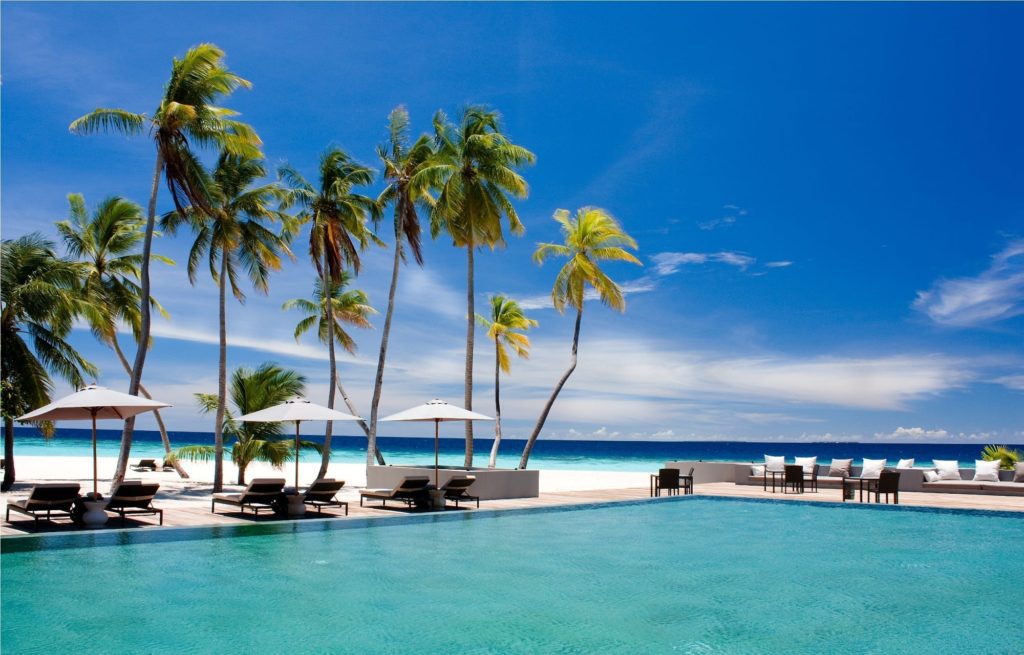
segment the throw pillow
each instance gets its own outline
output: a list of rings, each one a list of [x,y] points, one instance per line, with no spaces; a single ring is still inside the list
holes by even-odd
[[[875,479],[879,478],[881,472],[885,467],[887,463],[887,459],[864,459],[862,467],[861,477]]]
[[[783,471],[785,467],[785,456],[775,456],[765,455],[765,466],[767,471]]]
[[[1013,482],[1020,482],[1024,483],[1024,462],[1019,462],[1015,464],[1015,472]]]
[[[817,463],[817,456],[812,457],[797,457],[794,459],[794,463],[803,467],[804,473],[810,475],[814,473]]]
[[[912,458],[908,459],[900,459],[896,467],[898,469],[910,469],[914,467],[915,460]]]
[[[849,477],[851,473],[853,459],[833,459],[829,469],[828,475],[831,477]]]
[[[751,476],[763,476],[765,472],[765,465],[752,465],[751,468]]]
[[[939,476],[939,480],[962,480],[959,470],[959,462],[954,460],[933,460],[933,463]]]
[[[975,475],[973,479],[976,481],[984,481],[999,482],[999,468],[1001,464],[1000,460],[987,461],[981,460],[975,460]]]
[[[927,470],[924,475],[926,482],[935,482],[941,479],[937,472],[932,470]]]

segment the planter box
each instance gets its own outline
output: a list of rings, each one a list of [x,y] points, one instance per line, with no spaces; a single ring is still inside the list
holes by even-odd
[[[439,484],[443,485],[454,476],[471,475],[476,476],[476,481],[469,489],[469,493],[483,500],[518,498],[533,498],[539,496],[539,471],[481,468],[439,467]],[[434,467],[392,466],[367,466],[367,487],[372,488],[394,488],[404,476],[425,475],[434,481]]]

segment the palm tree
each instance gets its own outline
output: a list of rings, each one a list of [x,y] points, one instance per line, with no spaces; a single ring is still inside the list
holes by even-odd
[[[374,199],[355,192],[355,188],[367,186],[373,182],[373,170],[354,161],[340,147],[330,147],[321,155],[318,171],[318,186],[314,187],[295,169],[286,165],[279,168],[279,175],[291,188],[289,202],[300,206],[299,220],[311,223],[308,251],[327,297],[334,297],[333,286],[340,284],[343,272],[350,269],[357,275],[361,267],[360,254],[371,243],[382,243],[373,233],[367,221],[380,219],[380,207]],[[327,406],[333,410],[337,385],[335,353],[332,346],[329,350],[330,368],[330,387]],[[331,452],[332,422],[327,422],[325,432],[323,466],[325,471]],[[327,321],[327,344],[334,344],[335,321]],[[350,405],[350,412],[357,413]]]
[[[481,246],[495,247],[504,244],[501,219],[505,216],[512,234],[522,234],[524,229],[509,196],[524,199],[528,193],[528,185],[515,169],[535,161],[535,156],[528,150],[511,142],[500,130],[498,113],[478,106],[470,106],[465,109],[459,126],[451,125],[443,112],[437,112],[434,119],[436,159],[424,172],[424,177],[438,182],[440,192],[431,214],[431,233],[435,239],[443,230],[451,236],[455,246],[467,248],[467,325],[464,404],[467,409],[472,409],[473,361],[475,329],[474,279],[474,250]],[[473,422],[466,421],[465,467],[471,467],[473,460]]]
[[[254,157],[259,155],[260,139],[251,127],[233,118],[238,113],[213,104],[221,98],[229,95],[239,88],[251,88],[249,82],[228,70],[224,63],[224,52],[213,44],[201,44],[190,48],[183,58],[173,60],[171,75],[156,110],[151,116],[120,109],[97,109],[71,122],[69,130],[77,134],[89,134],[102,131],[133,135],[141,134],[148,128],[156,148],[156,159],[152,180],[140,266],[139,321],[139,337],[128,392],[133,395],[138,394],[150,338],[150,280],[149,267],[156,216],[156,204],[160,179],[164,179],[176,208],[181,213],[188,204],[210,210],[207,176],[193,150],[193,146],[212,146],[243,156]],[[115,485],[123,480],[128,464],[135,419],[130,417],[125,424],[114,480]]]
[[[985,446],[983,450],[982,455],[982,459],[988,461],[1000,460],[1000,468],[1005,469],[1012,470],[1017,462],[1024,460],[1024,454],[1005,445],[998,445],[993,444]]]
[[[0,387],[2,394],[0,405],[4,422],[4,477],[0,490],[8,491],[15,482],[14,443],[14,418],[50,402],[53,385],[51,373],[77,387],[84,385],[83,375],[97,375],[97,370],[66,339],[76,317],[82,316],[91,321],[100,321],[101,310],[81,298],[82,266],[57,257],[53,243],[36,232],[13,240],[3,240],[0,255],[0,297],[2,304],[0,315]]]
[[[192,205],[181,212],[171,212],[162,219],[162,226],[172,233],[187,222],[196,236],[190,251],[187,268],[190,281],[195,284],[198,268],[202,259],[206,258],[211,276],[218,286],[219,317],[218,401],[214,434],[215,450],[214,492],[221,491],[223,484],[223,429],[227,395],[227,337],[226,294],[229,284],[234,297],[242,304],[246,298],[241,286],[242,267],[256,291],[267,294],[270,271],[280,270],[282,254],[292,256],[289,247],[295,220],[277,208],[286,195],[283,189],[277,182],[257,184],[267,173],[261,160],[221,152],[208,187],[210,204],[206,210]],[[281,232],[274,232],[268,225],[281,222]]]
[[[423,174],[431,162],[434,153],[430,138],[424,135],[409,145],[409,114],[401,105],[389,114],[388,142],[378,147],[378,155],[383,165],[383,177],[387,185],[378,198],[381,208],[391,203],[394,207],[394,259],[387,308],[383,325],[379,355],[371,404],[368,436],[367,465],[373,464],[372,453],[378,453],[378,463],[384,465],[376,445],[378,409],[382,390],[384,369],[392,319],[394,311],[400,265],[406,258],[406,247],[418,265],[423,265],[421,234],[417,207],[430,207],[433,201],[429,193],[430,184]]]
[[[314,285],[313,300],[302,298],[292,299],[283,304],[282,310],[299,309],[305,316],[296,326],[294,335],[297,342],[303,334],[315,328],[321,342],[328,346],[331,364],[335,363],[335,342],[347,352],[354,355],[357,349],[355,341],[344,329],[344,324],[366,329],[371,327],[368,316],[376,313],[364,292],[359,290],[344,290],[351,281],[351,276],[347,271],[343,271],[338,283],[331,285],[330,311],[325,295],[322,280],[317,280]],[[335,367],[331,372],[331,377],[337,381],[337,386],[346,405],[352,414],[357,414],[354,406],[344,389]],[[329,460],[326,449],[317,478],[326,477]],[[334,324],[332,330],[334,341],[329,341],[328,315]],[[363,420],[358,421],[364,431],[368,433],[368,428]]]
[[[226,410],[222,432],[233,439],[231,457],[238,469],[237,483],[244,486],[246,469],[252,461],[268,462],[276,468],[280,468],[295,455],[291,438],[279,438],[284,428],[283,423],[236,422],[233,416],[240,416],[276,405],[303,393],[306,378],[295,371],[283,368],[273,363],[264,363],[254,370],[241,367],[232,372],[230,395],[236,414]],[[180,448],[175,452],[176,457],[196,461],[208,461],[216,456],[216,446],[204,445],[188,445]],[[217,412],[221,402],[217,394],[196,393],[196,397],[204,413]],[[300,448],[321,451],[319,444],[307,441],[300,441]]]
[[[56,224],[57,230],[61,233],[68,255],[81,263],[84,270],[83,295],[92,305],[105,308],[102,323],[90,325],[98,339],[113,350],[128,376],[131,377],[131,366],[118,343],[118,328],[121,323],[130,326],[135,337],[139,337],[140,316],[138,311],[140,290],[138,284],[141,255],[136,252],[138,244],[144,237],[145,220],[138,205],[120,197],[112,196],[104,200],[89,217],[82,194],[69,194],[68,199],[70,207],[69,218]],[[180,477],[187,479],[188,475],[181,465],[173,459],[168,432],[159,411],[154,411],[165,453],[174,466]],[[150,306],[164,315],[168,315],[152,296]],[[171,265],[174,261],[159,255],[152,255],[152,259]],[[147,398],[153,398],[145,387],[140,383],[140,392]]]
[[[625,232],[615,218],[604,209],[588,206],[579,209],[572,218],[567,210],[559,209],[554,213],[554,220],[560,224],[564,240],[563,244],[539,243],[534,255],[534,262],[541,264],[550,257],[557,256],[568,259],[556,276],[552,292],[553,306],[562,314],[568,305],[577,311],[569,366],[558,381],[525,445],[519,468],[526,469],[530,454],[556,398],[576,367],[581,320],[588,286],[592,288],[603,304],[620,312],[625,312],[625,300],[621,288],[599,267],[601,261],[622,261],[643,265],[628,249],[637,250],[637,242]]]
[[[494,295],[490,298],[491,312],[489,318],[477,314],[476,319],[487,331],[487,335],[495,344],[495,439],[493,443],[488,464],[489,468],[495,468],[501,439],[500,380],[500,372],[510,373],[510,359],[506,346],[522,358],[529,358],[530,339],[522,332],[538,325],[537,321],[526,317],[522,309],[517,302],[502,295]]]

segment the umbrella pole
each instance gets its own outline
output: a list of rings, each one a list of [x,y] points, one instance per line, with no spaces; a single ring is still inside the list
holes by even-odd
[[[90,410],[92,422],[92,444],[94,484],[93,500],[98,500],[98,478],[97,455],[97,445],[96,420],[98,408],[93,408]]]
[[[439,439],[438,435],[439,427],[439,420],[435,419],[435,488],[439,489]]]
[[[296,421],[295,454],[295,494],[299,495],[299,456],[300,434],[300,421]]]

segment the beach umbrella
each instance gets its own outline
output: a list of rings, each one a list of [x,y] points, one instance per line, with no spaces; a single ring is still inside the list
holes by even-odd
[[[18,418],[18,421],[92,420],[92,432],[93,475],[94,483],[93,498],[98,499],[97,448],[97,435],[96,420],[101,419],[114,419],[123,420],[142,413],[172,406],[166,403],[115,391],[93,384],[87,386],[72,394],[35,410]]]
[[[380,419],[382,421],[430,421],[435,423],[435,437],[434,441],[435,461],[435,487],[439,488],[439,423],[443,421],[457,421],[494,420],[493,418],[452,405],[442,400],[436,398],[428,402]]]
[[[303,398],[295,398],[277,405],[243,415],[234,420],[244,422],[295,422],[295,493],[299,494],[299,458],[300,424],[304,421],[360,421],[361,417],[337,411],[333,409],[313,403]]]

